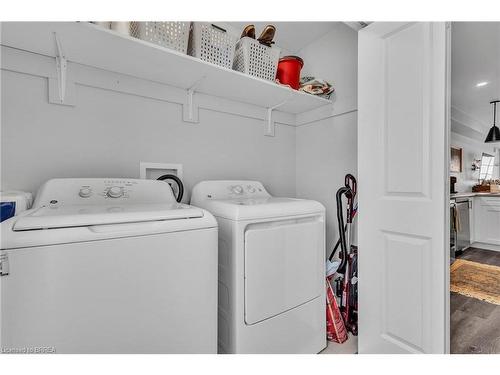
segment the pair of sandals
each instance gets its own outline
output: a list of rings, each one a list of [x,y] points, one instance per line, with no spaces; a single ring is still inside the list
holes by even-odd
[[[267,25],[263,30],[260,35],[257,39],[260,43],[269,47],[275,42],[273,40],[275,35],[276,30],[275,26],[271,25]],[[241,38],[245,37],[249,37],[256,40],[255,25],[251,24],[245,27],[241,35]]]

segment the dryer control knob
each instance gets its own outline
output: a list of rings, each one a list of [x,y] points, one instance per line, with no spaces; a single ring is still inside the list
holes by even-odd
[[[236,194],[242,194],[243,192],[244,191],[242,186],[238,185],[232,187],[232,192]]]
[[[91,196],[92,195],[92,191],[91,189],[86,187],[82,187],[79,192],[79,196],[83,198],[87,198]]]
[[[113,186],[109,188],[107,192],[107,196],[111,198],[118,198],[122,196],[123,195],[123,191],[121,187],[115,186]]]
[[[248,185],[247,188],[248,192],[253,193],[257,192],[256,191],[256,190],[252,185]]]

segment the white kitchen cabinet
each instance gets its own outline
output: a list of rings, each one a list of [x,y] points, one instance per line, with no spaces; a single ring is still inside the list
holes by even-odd
[[[488,196],[482,197],[474,197],[474,241],[494,245],[500,245],[500,197]]]
[[[476,228],[475,215],[475,210],[476,210],[475,206],[477,203],[474,197],[470,197],[469,200],[469,210],[470,240],[470,244],[472,245],[476,240],[476,233],[475,226]]]

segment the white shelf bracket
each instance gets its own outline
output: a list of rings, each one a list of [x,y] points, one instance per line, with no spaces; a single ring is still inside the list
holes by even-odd
[[[265,136],[275,137],[275,123],[272,117],[272,111],[276,109],[287,103],[290,98],[293,94],[293,91],[290,91],[290,94],[288,98],[282,102],[271,107],[267,107],[266,119],[266,121]]]
[[[183,106],[183,119],[185,122],[198,123],[199,121],[199,107],[197,103],[195,103],[194,98],[195,91],[199,84],[207,77],[203,76],[191,85],[187,90],[187,95],[186,102]]]
[[[67,72],[68,62],[58,35],[54,31],[54,36],[56,47],[56,68],[57,78],[53,78],[49,77],[49,102],[55,104],[74,106],[75,91],[74,82],[69,82],[67,79]]]
[[[56,67],[58,79],[59,98],[61,103],[63,103],[65,99],[66,91],[67,67],[67,60],[63,51],[61,43],[58,37],[57,33],[54,33],[57,51],[56,60]]]

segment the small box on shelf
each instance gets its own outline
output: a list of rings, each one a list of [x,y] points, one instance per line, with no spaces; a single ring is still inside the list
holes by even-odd
[[[164,22],[150,21],[144,22],[130,22],[130,35],[136,38],[156,44],[186,54],[187,52],[190,29],[190,22],[184,22],[166,21]]]
[[[223,67],[230,69],[232,68],[236,38],[224,29],[214,24],[199,22],[193,22],[192,28],[189,40],[188,54],[201,60]]]
[[[235,56],[233,64],[233,69],[258,78],[274,81],[276,77],[277,66],[280,54],[280,48],[276,47],[269,47],[250,37],[243,37],[236,44]]]

